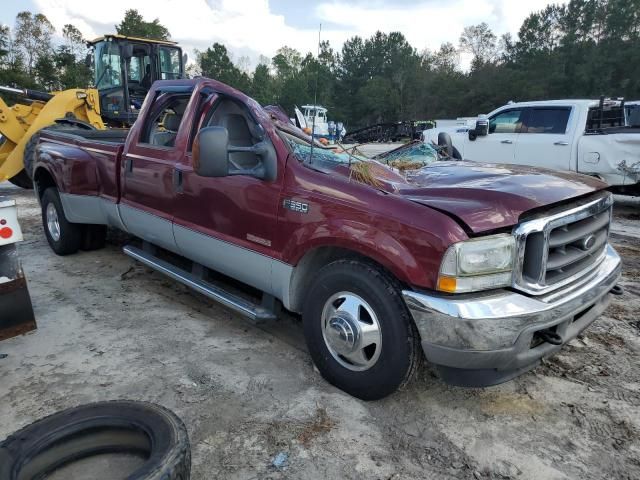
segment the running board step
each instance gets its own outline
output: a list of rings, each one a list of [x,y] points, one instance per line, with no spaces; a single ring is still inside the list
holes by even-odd
[[[205,281],[193,274],[177,267],[166,261],[158,258],[152,254],[139,248],[127,245],[123,249],[124,253],[147,266],[158,271],[196,291],[257,323],[262,323],[274,320],[277,318],[274,312],[243,298],[228,292],[210,283]]]

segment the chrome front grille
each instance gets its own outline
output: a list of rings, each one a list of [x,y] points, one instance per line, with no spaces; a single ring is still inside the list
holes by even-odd
[[[612,211],[613,197],[608,192],[562,209],[550,212],[550,214],[523,222],[514,231],[517,243],[517,263],[514,278],[514,287],[532,294],[543,294],[561,287],[579,279],[598,266],[605,257]]]

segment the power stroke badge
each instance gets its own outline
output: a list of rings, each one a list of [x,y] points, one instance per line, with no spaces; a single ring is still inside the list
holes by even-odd
[[[309,211],[309,204],[301,202],[291,199],[284,199],[283,204],[284,208],[295,212],[307,214]]]

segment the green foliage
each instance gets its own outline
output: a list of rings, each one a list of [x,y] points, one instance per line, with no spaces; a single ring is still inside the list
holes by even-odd
[[[64,44],[58,47],[55,57],[55,61],[58,75],[58,88],[62,90],[73,88],[83,88],[89,86],[92,80],[92,72],[85,62],[85,58],[88,51],[86,46],[86,42],[77,28],[72,25],[68,24],[63,27],[63,36],[65,40]]]
[[[35,66],[37,62],[51,54],[51,39],[55,29],[45,15],[41,14],[33,14],[27,11],[17,13],[13,42],[18,54],[21,55],[25,62],[28,74],[32,75]],[[42,64],[46,64],[46,60],[42,60]]]
[[[244,91],[248,89],[250,82],[249,76],[234,65],[225,46],[219,43],[215,43],[203,52],[196,51],[197,60],[202,75],[208,77],[212,78]]]
[[[135,9],[130,9],[125,12],[125,16],[121,23],[115,26],[117,33],[121,35],[143,38],[162,40],[166,40],[170,39],[170,34],[168,29],[164,26],[160,24],[157,18],[150,22],[144,20],[141,14]]]
[[[251,83],[251,94],[258,102],[264,105],[275,103],[277,100],[274,79],[270,73],[268,65],[262,63],[257,65],[253,73]]]
[[[492,61],[497,55],[497,38],[486,22],[477,25],[465,27],[459,40],[459,46],[461,51],[473,54],[472,66],[472,70],[476,70],[485,64]]]

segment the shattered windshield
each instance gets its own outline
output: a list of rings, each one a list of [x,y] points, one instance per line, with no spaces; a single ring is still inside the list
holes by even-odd
[[[379,162],[384,163],[400,171],[413,170],[419,169],[439,160],[439,155],[437,150],[432,145],[419,141],[415,141],[374,157]]]
[[[312,148],[310,144],[304,144],[294,140],[288,139],[290,145],[294,154],[297,158],[305,163],[312,163],[315,165],[319,164],[325,166],[329,166],[337,164],[343,164],[348,165],[353,162],[365,160],[367,158],[354,152],[339,151],[341,149],[328,149],[317,146]]]
[[[351,180],[370,185],[379,189],[396,189],[398,185],[407,183],[411,178],[436,161],[450,158],[438,150],[439,147],[417,141],[406,144],[388,152],[373,157],[369,157],[359,150],[359,146],[345,146],[339,145],[334,148],[328,148],[318,145],[311,146],[308,140],[293,135],[287,132],[281,131],[282,135],[289,145],[293,154],[309,168],[332,175],[337,174],[347,176]]]

